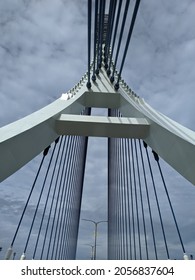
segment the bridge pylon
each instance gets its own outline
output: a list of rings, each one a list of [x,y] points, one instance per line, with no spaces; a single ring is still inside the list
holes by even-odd
[[[154,249],[154,254],[157,260],[156,243],[152,218],[151,206],[141,145],[142,141],[148,162],[150,177],[150,183],[157,208],[167,255],[169,259],[169,252],[155,184],[148,154],[147,147],[150,147],[157,163],[162,181],[184,255],[186,256],[185,250],[159,162],[159,156],[190,182],[195,185],[194,159],[195,155],[195,132],[172,120],[154,109],[141,97],[134,92],[122,78],[122,71],[140,2],[140,0],[136,1],[128,31],[127,39],[122,57],[121,65],[117,72],[117,66],[130,1],[123,1],[124,13],[121,17],[121,8],[120,1],[110,1],[108,6],[105,1],[95,1],[93,13],[92,12],[92,1],[88,0],[88,71],[72,89],[64,93],[54,102],[26,117],[0,128],[0,181],[4,180],[18,170],[43,151],[43,160],[53,142],[56,148],[60,136],[60,148],[62,152],[67,148],[66,152],[60,158],[65,160],[56,177],[56,184],[53,191],[58,195],[51,201],[60,201],[55,210],[59,209],[61,218],[58,235],[61,239],[61,244],[56,245],[56,256],[53,244],[52,258],[56,258],[59,249],[59,258],[75,259],[76,251],[86,159],[88,137],[108,137],[108,255],[110,259],[115,258],[136,259],[139,253],[141,259],[141,242],[140,225],[142,225],[145,237],[146,254],[148,259],[146,227],[144,213],[147,207],[150,218]],[[91,116],[91,108],[103,108],[108,110],[108,116]],[[32,221],[33,226],[45,185],[44,181]],[[7,256],[11,257],[13,244],[25,212],[23,212],[17,229]],[[147,206],[144,208],[141,184],[141,179],[145,188],[145,195]],[[26,258],[26,251],[31,233],[31,227],[27,240],[22,259]],[[94,16],[94,38],[93,43],[91,33],[92,27],[92,13]],[[59,191],[57,191],[58,180],[60,171],[61,175]],[[40,226],[39,238],[44,219],[45,209]],[[30,191],[24,210],[25,211],[31,195]],[[38,245],[39,237],[34,250],[35,256]],[[117,34],[120,21],[122,30]],[[54,176],[51,176],[50,187],[52,186]],[[91,63],[91,54],[93,44],[93,58]],[[115,51],[117,35],[118,34],[118,44]],[[134,242],[134,250],[129,249]],[[144,221],[138,220],[141,214]],[[42,259],[44,250],[45,242],[41,254]],[[109,5],[109,12],[105,11]],[[48,196],[51,190],[49,187]],[[135,256],[131,256],[133,251]],[[140,148],[139,156],[137,153]]]
[[[20,120],[0,128],[0,148],[1,156],[0,161],[1,167],[0,180],[2,181],[24,165],[29,161],[36,156],[56,139],[60,135],[73,135],[103,137],[135,138],[142,139],[160,156],[170,165],[184,177],[193,184],[195,184],[194,162],[195,154],[195,132],[179,124],[155,110],[140,97],[135,93],[131,89],[121,78],[120,83],[120,87],[117,91],[114,86],[110,81],[103,66],[89,90],[86,86],[87,80],[87,74],[83,76],[76,86],[66,93],[63,93],[59,99],[38,111]],[[85,108],[100,108],[117,109],[121,112],[121,117],[115,117],[89,116],[81,115]]]

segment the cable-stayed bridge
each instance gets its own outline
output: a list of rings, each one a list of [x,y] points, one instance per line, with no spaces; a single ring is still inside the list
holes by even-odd
[[[88,71],[75,86],[50,105],[16,122],[1,128],[1,172],[0,177],[2,181],[26,164],[38,154],[43,151],[42,159],[36,173],[16,228],[7,253],[6,258],[11,258],[14,251],[14,245],[22,229],[22,225],[35,189],[39,188],[39,193],[33,206],[29,229],[27,233],[21,258],[44,259],[72,259],[76,258],[76,253],[87,150],[89,136],[108,138],[108,259],[160,259],[162,246],[167,259],[172,258],[167,236],[169,235],[163,215],[164,207],[160,201],[163,189],[171,216],[177,242],[181,249],[181,254],[187,259],[185,246],[169,192],[165,177],[162,170],[160,157],[163,159],[191,183],[195,184],[194,163],[194,153],[195,133],[157,112],[152,108],[128,86],[122,78],[122,73],[135,22],[138,12],[140,1],[135,1],[134,6],[128,1],[88,1]],[[108,116],[91,116],[91,108],[108,108]],[[159,225],[156,230],[154,223],[154,216],[159,218]],[[39,209],[41,204],[45,204],[40,213]],[[161,241],[156,234],[160,231]],[[43,167],[47,157],[47,167]],[[34,233],[35,223],[38,230]]]

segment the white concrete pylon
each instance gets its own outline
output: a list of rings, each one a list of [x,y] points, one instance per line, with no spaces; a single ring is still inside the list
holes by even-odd
[[[121,121],[127,122],[128,119],[129,124],[125,125],[121,124],[121,131],[118,137],[137,137],[143,139],[152,149],[185,178],[195,185],[195,164],[194,160],[195,156],[195,132],[184,127],[156,111],[127,87],[125,82],[121,82],[119,90],[117,92],[107,76],[106,72],[102,69],[89,91],[86,86],[86,75],[82,79],[82,84],[78,83],[73,92],[63,93],[61,97],[49,105],[34,113],[24,118],[4,127],[0,128],[0,164],[1,168],[0,175],[0,181],[2,181],[16,171],[41,152],[57,138],[60,134],[71,133],[67,128],[71,117],[71,126],[75,132],[81,135],[81,130],[77,129],[79,121],[84,128],[86,122],[91,125],[92,129],[86,129],[85,136],[101,136],[109,137],[108,132],[111,133],[113,124],[116,125],[120,118],[114,120],[109,123],[109,119],[93,118],[89,116],[80,116],[80,114],[86,107],[97,108],[106,108],[119,109],[122,115]],[[137,125],[132,126],[132,120],[136,121]],[[101,126],[97,133],[94,129]],[[140,133],[143,128],[146,132]],[[112,137],[116,137],[115,133]],[[129,133],[124,131],[129,130]]]

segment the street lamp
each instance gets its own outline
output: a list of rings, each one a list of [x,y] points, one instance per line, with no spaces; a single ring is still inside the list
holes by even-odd
[[[96,246],[89,244],[85,244],[86,246],[90,246],[91,248],[91,260],[94,260],[94,247]]]
[[[96,255],[97,241],[97,228],[98,224],[106,222],[109,222],[107,221],[97,221],[97,222],[93,220],[87,219],[81,219],[85,221],[92,222],[94,224],[95,228],[94,233],[95,237],[94,242],[94,260],[96,260]]]

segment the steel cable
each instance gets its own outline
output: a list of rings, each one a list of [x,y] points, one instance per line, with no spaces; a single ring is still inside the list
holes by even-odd
[[[162,171],[159,161],[159,157],[156,152],[152,151],[155,159],[157,163],[160,173],[163,184],[167,197],[171,211],[174,221],[178,235],[182,248],[184,255],[185,253],[185,249],[183,241],[181,235],[178,224],[176,218],[172,204],[168,191],[165,181]]]
[[[148,250],[147,236],[146,231],[146,223],[144,211],[143,197],[142,190],[141,178],[139,162],[138,157],[138,152],[136,140],[134,140],[135,150],[136,157],[137,169],[138,180],[139,188],[140,199],[141,207],[142,216],[143,226],[144,234],[145,244],[146,254],[146,258],[149,259]]]
[[[14,235],[11,243],[10,249],[7,250],[12,250],[12,248],[13,246],[19,230],[25,213],[29,203],[31,197],[35,186],[41,170],[45,158],[48,153],[50,146],[49,146],[44,150],[42,159],[39,167],[37,172],[33,183],[29,194],[27,199],[21,216],[19,221]]]
[[[74,194],[73,201],[76,200],[75,198],[77,198],[77,203],[75,206],[76,211],[75,221],[74,234],[76,242],[78,239],[78,235],[79,227],[78,228],[80,218],[81,208],[82,199],[83,189],[84,179],[86,160],[87,152],[88,138],[86,137],[82,137],[80,140],[81,144],[80,142],[78,157],[79,160],[77,164],[77,168],[79,169],[79,175],[74,183],[75,186],[74,190]],[[76,247],[77,243],[74,244],[75,248],[75,255],[76,253]],[[76,256],[76,255],[72,257],[75,258]],[[73,232],[69,233],[72,234],[72,233]],[[78,187],[79,185],[79,189]]]
[[[68,136],[71,140],[70,144],[68,147],[68,154],[66,158],[66,164],[65,164],[63,180],[62,182],[63,190],[60,203],[59,214],[59,221],[57,224],[56,236],[54,237],[57,241],[54,255],[55,255],[54,259],[59,259],[58,249],[59,250],[60,250],[59,247],[61,248],[61,241],[60,243],[61,237],[60,239],[61,234],[64,214],[64,212],[67,208],[68,209],[67,201],[66,200],[69,193],[70,187],[69,179],[72,162],[72,160],[74,157],[74,153],[75,137],[73,136]],[[71,158],[70,156],[71,154]],[[58,258],[57,256],[58,254]]]
[[[60,148],[61,148],[62,140],[63,137],[61,137],[59,146],[55,162],[52,175],[51,178],[51,179],[48,192],[47,194],[46,201],[44,208],[42,217],[41,222],[39,228],[38,234],[35,246],[33,254],[33,259],[34,259],[36,254],[38,245],[41,232],[44,220],[45,220],[46,208],[47,210],[48,203],[50,196],[52,188],[52,184],[53,182],[56,169],[56,166],[58,159]],[[58,138],[55,143],[56,144],[58,143],[59,139],[60,138]],[[46,234],[47,236],[47,232],[46,230]],[[47,231],[47,228],[46,229]]]
[[[110,44],[112,29],[113,12],[115,0],[114,1],[110,1],[109,7],[108,20],[107,31],[105,45],[104,53],[105,61],[104,59],[105,65],[106,69],[107,68],[108,56],[109,56]]]
[[[125,145],[126,155],[125,159],[126,159],[125,163],[126,167],[127,181],[127,210],[129,214],[128,215],[128,228],[129,244],[129,255],[131,260],[132,258],[132,234],[131,230],[132,232],[131,223],[131,217],[130,200],[130,190],[129,192],[130,185],[130,177],[128,165],[128,159],[129,151],[127,149],[127,142],[130,140],[126,139],[125,140]]]
[[[93,61],[93,70],[92,81],[94,82],[96,79],[96,74],[95,76],[96,72],[95,72],[96,70],[96,61],[98,60],[97,57],[98,49],[97,51],[98,43],[97,29],[98,23],[98,14],[99,0],[95,0],[95,9],[94,26],[94,52],[93,56],[94,54]]]
[[[74,206],[72,206],[72,200],[74,188],[73,184],[73,180],[75,180],[78,175],[76,172],[76,162],[78,161],[77,157],[78,153],[79,140],[77,136],[73,136],[74,140],[74,144],[72,145],[71,158],[71,162],[69,163],[67,173],[68,175],[64,184],[68,186],[66,195],[64,198],[64,204],[63,208],[67,211],[65,212],[63,217],[64,225],[64,233],[61,238],[64,240],[64,245],[66,242],[66,247],[71,245],[71,243],[69,239],[69,233],[71,229],[71,225],[73,224],[74,220],[74,218],[72,218],[72,207],[74,210]],[[69,255],[71,255],[71,251],[70,253],[63,257],[64,259],[68,258]],[[71,238],[74,237],[72,233]]]
[[[134,9],[131,22],[128,35],[124,51],[122,60],[121,65],[119,72],[117,81],[115,85],[115,89],[118,89],[119,87],[119,82],[122,72],[128,49],[134,26],[137,15],[138,10],[139,8],[140,0],[136,0]]]
[[[63,143],[62,150],[60,158],[59,166],[57,175],[55,185],[55,189],[57,189],[57,185],[58,185],[58,189],[57,194],[55,192],[55,196],[53,196],[52,205],[52,209],[54,205],[54,211],[53,209],[54,214],[52,218],[53,218],[53,220],[51,226],[50,234],[48,242],[48,247],[46,255],[46,259],[49,259],[50,250],[52,246],[52,242],[54,227],[56,220],[58,203],[61,191],[61,186],[59,183],[59,179],[61,178],[62,174],[63,165],[65,153],[65,146],[67,142],[67,137],[65,137]],[[43,257],[44,245],[41,254],[41,260]],[[48,228],[51,219],[49,219],[48,222],[47,226]],[[46,238],[45,236],[44,243],[45,245]],[[55,206],[53,203],[53,202],[55,202]]]
[[[147,144],[145,142],[144,145],[145,149],[148,162],[149,166],[150,173],[152,181],[153,188],[155,196],[157,207],[159,215],[160,222],[163,236],[165,247],[168,260],[169,258],[169,252],[166,238],[165,231],[164,227],[163,222],[160,206],[158,197],[156,189],[156,186],[154,180],[154,176],[153,174],[151,165],[148,152],[147,148]]]
[[[141,160],[143,172],[144,179],[146,191],[146,195],[147,201],[149,212],[150,222],[152,233],[153,243],[154,247],[154,251],[156,260],[158,259],[157,250],[155,234],[154,230],[154,226],[153,222],[151,206],[149,192],[147,179],[146,175],[146,171],[144,162],[143,153],[141,146],[141,143],[139,139],[139,144]]]
[[[126,153],[125,152],[125,140],[127,139],[122,139],[122,154],[123,162],[122,160],[123,168],[123,179],[124,197],[124,202],[123,200],[124,205],[124,209],[125,227],[125,246],[126,250],[125,259],[129,259],[129,252],[128,247],[129,249],[128,234],[128,216],[127,199],[127,175],[126,171],[127,171],[125,163],[126,163],[125,160]]]
[[[42,259],[44,251],[46,240],[48,236],[49,226],[51,220],[52,212],[54,204],[54,200],[56,195],[57,188],[57,184],[59,176],[59,173],[61,165],[62,155],[63,153],[61,151],[63,146],[65,145],[65,141],[63,135],[60,140],[60,144],[59,146],[57,155],[55,165],[55,169],[54,173],[56,173],[57,167],[57,163],[58,165],[58,170],[56,176],[55,183],[53,188],[53,192],[51,201],[49,213],[47,222],[44,236],[43,241],[43,243],[41,251],[40,259]],[[59,159],[60,151],[61,153],[60,160]],[[49,243],[48,249],[50,248],[50,244]],[[58,162],[59,160],[59,164]]]
[[[30,238],[34,224],[37,214],[39,207],[42,197],[44,189],[45,189],[46,181],[48,177],[49,172],[53,158],[56,146],[56,142],[55,145],[51,155],[50,159],[46,172],[42,186],[38,199],[35,210],[31,224],[30,228],[26,242],[23,253],[25,254],[29,243]]]
[[[119,139],[119,155],[120,155],[119,159],[121,164],[120,165],[120,190],[120,198],[121,212],[120,216],[121,224],[121,259],[126,259],[126,255],[125,236],[125,228],[124,211],[124,195],[123,191],[124,187],[123,182],[123,167],[122,144],[122,139]]]
[[[116,19],[114,32],[112,44],[111,51],[110,49],[109,63],[107,72],[108,76],[111,74],[111,68],[113,55],[115,47],[116,37],[117,37],[117,33],[119,22],[121,11],[122,5],[120,0],[118,3],[118,7]],[[107,67],[106,68],[107,70]]]
[[[87,88],[89,89],[91,88],[90,73],[91,56],[91,29],[92,13],[92,0],[88,0],[88,77]]]
[[[67,160],[71,159],[69,158],[71,150],[70,148],[72,143],[72,139],[69,135],[67,138],[68,138],[66,148],[68,152],[68,155],[64,157],[64,158],[61,175],[60,179],[60,183],[59,184],[62,191],[61,192],[59,203],[59,207],[57,208],[56,206],[57,215],[57,219],[54,232],[53,243],[51,254],[51,259],[53,259],[55,253],[54,253],[56,245],[56,242],[58,242],[57,237],[56,239],[57,235],[59,229],[60,219],[62,209],[62,205],[65,189],[63,186],[62,182],[63,182],[65,175],[65,171],[68,164]],[[58,202],[58,199],[57,200]]]
[[[118,43],[116,54],[115,56],[113,68],[112,75],[110,79],[111,83],[115,82],[114,81],[114,76],[115,72],[118,59],[121,45],[122,41],[122,39],[124,31],[125,24],[126,20],[129,7],[130,1],[131,0],[126,0],[126,4],[125,5],[123,18],[120,32]]]
[[[138,201],[137,190],[136,172],[135,167],[135,159],[133,145],[133,141],[131,138],[131,147],[132,163],[133,178],[134,184],[134,189],[135,205],[136,216],[137,230],[138,245],[139,251],[139,259],[142,259],[141,246],[140,232],[139,215]]]
[[[133,190],[133,181],[132,176],[133,178],[132,172],[133,174],[132,168],[132,164],[131,160],[132,160],[130,157],[130,153],[128,153],[128,161],[129,175],[130,191],[130,202],[131,206],[132,222],[132,236],[133,242],[134,256],[135,260],[137,255],[136,252],[136,247],[135,230],[135,224],[134,211],[134,207]],[[128,145],[127,147],[129,152],[130,150],[130,142],[128,139]]]

